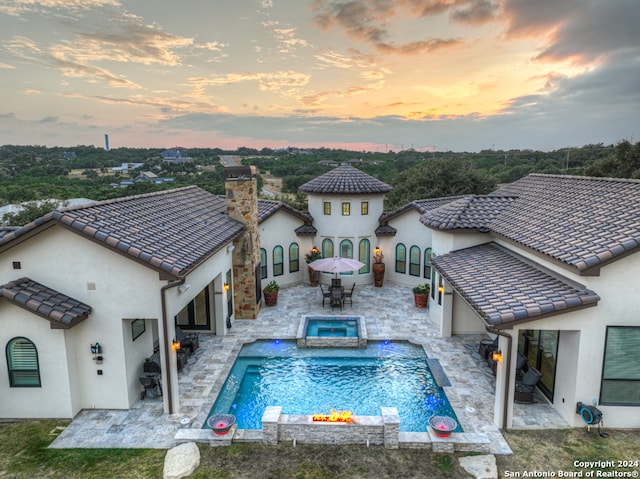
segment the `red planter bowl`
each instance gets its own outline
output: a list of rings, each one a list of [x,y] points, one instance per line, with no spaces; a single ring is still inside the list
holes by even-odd
[[[227,434],[232,426],[234,425],[236,419],[234,415],[224,414],[216,414],[209,417],[207,421],[207,424],[212,430],[215,434],[221,436]]]
[[[457,421],[451,417],[445,416],[432,416],[428,421],[430,426],[434,432],[437,437],[445,438],[449,436],[457,427]]]

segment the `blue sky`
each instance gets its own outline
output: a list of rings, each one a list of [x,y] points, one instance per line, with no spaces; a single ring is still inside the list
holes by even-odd
[[[639,139],[640,119],[640,2],[633,0],[243,0],[235,2],[215,0],[0,0],[0,144],[103,145],[107,133],[112,147],[286,147],[335,147],[372,151],[405,149],[469,151],[520,148],[547,149]]]

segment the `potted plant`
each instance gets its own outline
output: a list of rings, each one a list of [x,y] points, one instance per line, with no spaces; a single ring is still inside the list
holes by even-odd
[[[383,262],[384,257],[379,247],[374,248],[374,261],[373,265],[374,285],[377,287],[382,287],[385,270],[385,265]]]
[[[419,308],[425,308],[428,306],[428,302],[430,290],[430,285],[427,283],[418,285],[413,288],[415,306]]]
[[[319,249],[313,246],[309,254],[308,252],[305,256],[306,263],[308,264],[314,261],[323,257]],[[319,281],[320,272],[308,266],[309,277],[311,286],[317,286]]]
[[[263,294],[265,301],[265,306],[273,306],[277,304],[278,295],[279,287],[278,283],[274,280],[273,280],[267,284],[267,285],[263,290]]]

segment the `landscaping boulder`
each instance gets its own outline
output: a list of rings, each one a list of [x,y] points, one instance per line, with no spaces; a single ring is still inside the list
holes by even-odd
[[[195,442],[187,442],[179,445],[169,450],[165,457],[164,466],[163,479],[180,479],[192,475],[198,467],[200,463],[200,452]]]
[[[483,455],[460,457],[459,460],[460,465],[469,473],[473,475],[478,479],[498,479],[498,474],[495,456],[491,454],[488,455]]]

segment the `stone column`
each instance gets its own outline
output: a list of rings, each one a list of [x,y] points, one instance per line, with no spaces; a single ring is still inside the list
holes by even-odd
[[[399,449],[399,432],[400,420],[397,408],[393,407],[380,407],[383,423],[384,447],[390,449]]]
[[[263,414],[262,421],[263,439],[263,443],[267,445],[277,445],[279,437],[279,424],[282,413],[282,407],[276,406],[267,406]]]
[[[232,218],[245,224],[245,232],[234,241],[234,249],[232,254],[233,270],[234,311],[236,319],[256,319],[260,308],[261,300],[261,290],[258,271],[260,260],[260,243],[258,225],[258,207],[257,184],[255,176],[255,167],[251,166],[225,168],[225,179],[227,214]]]

